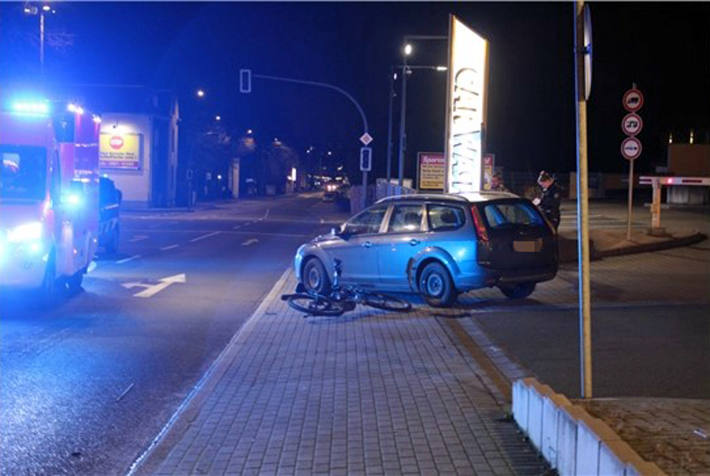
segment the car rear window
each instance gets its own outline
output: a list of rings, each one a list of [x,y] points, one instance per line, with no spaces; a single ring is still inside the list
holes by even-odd
[[[483,214],[488,226],[493,229],[514,225],[525,225],[542,226],[544,222],[541,216],[534,206],[527,202],[520,201],[514,202],[506,202],[490,203],[483,206]]]
[[[465,222],[465,216],[462,208],[443,205],[435,205],[431,204],[427,206],[428,210],[429,229],[432,231],[450,231],[455,230],[463,226]]]

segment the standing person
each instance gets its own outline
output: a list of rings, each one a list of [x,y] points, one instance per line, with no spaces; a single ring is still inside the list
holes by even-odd
[[[497,172],[493,174],[491,182],[491,191],[507,192],[511,192],[505,185],[502,176],[500,172]]]
[[[560,221],[560,207],[562,195],[562,189],[556,182],[553,176],[543,170],[540,173],[537,182],[542,190],[542,197],[533,199],[533,203],[539,207],[546,217],[553,225],[556,231],[558,229]]]

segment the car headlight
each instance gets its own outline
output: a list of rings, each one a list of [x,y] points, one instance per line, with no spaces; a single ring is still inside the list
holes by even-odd
[[[30,222],[15,227],[7,231],[7,242],[12,243],[20,243],[40,240],[42,236],[43,227],[41,222]]]

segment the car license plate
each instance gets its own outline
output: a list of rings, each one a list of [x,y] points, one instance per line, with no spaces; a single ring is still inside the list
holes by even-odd
[[[540,252],[543,244],[542,239],[539,238],[535,240],[513,240],[513,247],[514,251],[519,252],[531,253]]]

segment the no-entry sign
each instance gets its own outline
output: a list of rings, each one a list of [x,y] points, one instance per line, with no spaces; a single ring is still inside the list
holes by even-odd
[[[628,113],[622,120],[621,127],[623,132],[628,136],[634,136],[641,132],[643,126],[643,122],[641,118],[638,114],[634,113]]]
[[[623,106],[627,111],[631,112],[635,112],[641,109],[643,105],[644,100],[643,95],[640,90],[633,88],[626,91],[623,96],[622,101]]]
[[[625,159],[633,161],[641,155],[642,149],[642,144],[637,138],[632,136],[633,137],[628,137],[622,142],[621,147],[621,154]]]

